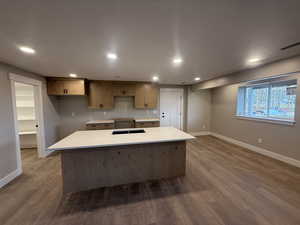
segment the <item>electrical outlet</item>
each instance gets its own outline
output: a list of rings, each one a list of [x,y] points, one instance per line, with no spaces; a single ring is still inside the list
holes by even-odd
[[[263,139],[262,138],[258,138],[258,143],[262,143],[263,141]]]
[[[204,123],[202,126],[203,129],[206,129],[206,125]]]
[[[71,114],[72,117],[75,117],[76,115],[75,111],[74,113],[73,111]]]

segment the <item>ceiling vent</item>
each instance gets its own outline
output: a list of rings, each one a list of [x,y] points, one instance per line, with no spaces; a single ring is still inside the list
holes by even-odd
[[[286,50],[297,46],[300,45],[300,42],[298,42],[284,47],[282,48],[280,49],[282,50]]]

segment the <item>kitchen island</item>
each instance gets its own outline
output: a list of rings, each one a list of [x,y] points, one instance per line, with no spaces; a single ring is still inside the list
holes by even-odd
[[[100,130],[78,131],[65,138],[47,149],[52,150],[61,151],[62,174],[63,180],[63,192],[67,193],[87,190],[96,188],[113,186],[159,179],[176,177],[185,175],[186,153],[186,141],[195,138],[184,132],[172,127],[157,127],[153,128],[135,129]]]

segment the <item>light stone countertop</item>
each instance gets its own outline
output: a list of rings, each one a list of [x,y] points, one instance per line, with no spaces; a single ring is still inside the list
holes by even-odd
[[[112,135],[112,130],[97,130],[77,131],[70,135],[53,145],[48,148],[50,150],[62,150],[86,148],[90,148],[110,146],[118,146],[125,145],[138,144],[157,143],[164,142],[183,141],[195,138],[191,135],[175,128],[171,127],[156,127],[154,128],[144,128],[146,133],[128,134],[124,134]],[[138,128],[132,128],[130,129],[117,129],[120,130],[134,130]]]
[[[86,122],[86,124],[101,124],[112,123],[116,122],[113,120],[94,120]]]
[[[134,120],[136,121],[134,122],[158,122],[161,120],[158,118],[139,118]]]

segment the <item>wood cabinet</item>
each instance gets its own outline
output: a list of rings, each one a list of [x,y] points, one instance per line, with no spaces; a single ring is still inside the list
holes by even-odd
[[[148,121],[144,122],[135,122],[135,127],[138,128],[145,128],[154,127],[158,127],[160,126],[160,122],[158,121]]]
[[[48,95],[65,95],[64,82],[59,80],[47,80],[47,91]]]
[[[88,108],[101,109],[111,109],[114,107],[113,90],[112,82],[104,81],[90,81],[89,84]]]
[[[48,78],[47,81],[47,91],[48,95],[55,95],[59,96],[66,95],[85,95],[86,93],[85,80],[83,79],[77,79],[59,78]]]
[[[69,95],[85,95],[86,93],[85,88],[85,84],[84,80],[70,80],[65,82],[64,83],[64,87],[66,90],[66,94]]]
[[[158,87],[156,84],[146,83],[138,83],[137,85],[136,83],[135,94],[135,108],[142,109],[152,109],[157,107],[158,93]]]
[[[135,127],[134,123],[134,119],[132,118],[113,118],[115,122],[115,128],[118,129],[129,128],[133,128]]]
[[[115,128],[114,123],[100,123],[96,124],[87,124],[86,127],[87,130],[100,130],[113,129]]]
[[[135,85],[133,84],[123,84],[117,83],[113,85],[113,96],[135,96]]]
[[[136,82],[103,81],[89,81],[88,86],[88,107],[96,109],[113,109],[114,105],[114,97],[121,96],[130,96],[134,97],[134,107],[138,109],[153,109],[157,107],[158,95],[158,88],[157,84],[150,83]],[[73,95],[86,95],[87,92],[86,87],[86,83],[84,79],[55,78],[47,78],[47,89],[48,95],[64,96]]]

